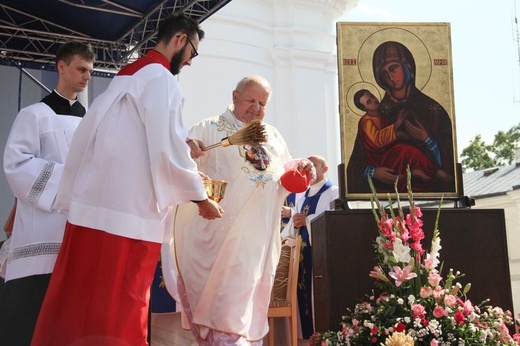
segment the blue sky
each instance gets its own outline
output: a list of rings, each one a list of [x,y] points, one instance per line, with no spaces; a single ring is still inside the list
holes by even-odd
[[[357,6],[342,17],[338,21],[362,22],[450,22],[451,30],[457,144],[459,154],[477,134],[481,134],[486,142],[491,143],[497,131],[506,131],[520,123],[520,73],[518,35],[514,12],[520,18],[520,0],[443,0],[431,1],[409,0],[358,0]]]

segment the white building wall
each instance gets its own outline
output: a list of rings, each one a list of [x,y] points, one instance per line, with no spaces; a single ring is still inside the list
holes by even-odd
[[[329,162],[331,179],[337,183],[337,167],[341,159],[339,120],[335,21],[356,4],[358,0],[271,0],[234,0],[201,24],[207,35],[199,47],[200,56],[195,59],[191,67],[184,68],[179,77],[185,96],[185,125],[189,127],[204,118],[222,113],[231,101],[231,93],[239,80],[249,74],[260,74],[272,84],[273,94],[267,112],[265,120],[279,129],[295,157],[307,157],[313,154],[323,155]]]

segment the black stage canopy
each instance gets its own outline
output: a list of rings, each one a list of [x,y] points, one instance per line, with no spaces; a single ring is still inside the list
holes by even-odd
[[[213,0],[209,1],[199,0],[0,0],[0,63],[3,64],[45,69],[54,68],[54,56],[58,47],[63,43],[72,39],[90,43],[97,54],[96,69],[110,71],[117,70],[144,53],[155,45],[154,39],[159,21],[173,12],[182,12],[202,22],[232,0]]]

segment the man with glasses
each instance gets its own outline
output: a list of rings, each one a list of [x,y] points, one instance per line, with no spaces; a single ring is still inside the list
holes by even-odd
[[[197,50],[193,44],[189,37],[186,37],[193,50],[191,54],[190,59],[191,60],[198,56],[198,54]]]
[[[169,17],[159,27],[156,46],[143,57],[123,68],[112,81],[107,90],[94,101],[74,136],[56,200],[56,207],[69,213],[63,242],[37,325],[32,345],[146,345],[149,298],[149,290],[160,253],[161,243],[167,242],[171,227],[173,206],[180,203],[194,201],[202,218],[213,219],[221,217],[223,211],[217,203],[208,199],[194,161],[185,142],[187,135],[182,119],[183,95],[175,75],[197,55],[196,49],[204,34],[195,20],[182,14]]]

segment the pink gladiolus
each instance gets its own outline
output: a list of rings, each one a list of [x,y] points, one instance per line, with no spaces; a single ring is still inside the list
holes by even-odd
[[[438,273],[430,273],[428,277],[428,283],[433,287],[434,287],[438,286],[442,278]]]
[[[412,239],[416,242],[420,242],[423,238],[424,240],[424,231],[420,228],[410,228],[410,235]]]
[[[442,306],[436,306],[433,312],[434,317],[436,318],[440,318],[444,316],[447,316],[448,314]]]
[[[414,206],[414,213],[415,217],[419,218],[423,216],[423,214],[419,206]]]
[[[408,241],[410,238],[408,229],[404,228],[406,229],[401,230],[401,234],[400,236],[403,242],[404,243],[408,242]]]
[[[417,242],[414,242],[409,245],[410,247],[411,248],[420,254],[422,254],[426,251],[422,248],[422,244],[421,243],[416,241]]]
[[[388,227],[388,223],[383,223],[384,227],[381,228],[381,233],[389,240],[393,242],[394,241],[396,237],[396,233],[394,231],[392,227]]]
[[[431,339],[430,346],[438,346],[439,345],[437,341],[434,339],[432,341]]]
[[[388,250],[393,250],[393,243],[392,241],[388,241],[383,244],[385,248],[390,249]]]
[[[384,233],[386,229],[387,230],[394,228],[393,227],[393,219],[391,218],[387,218],[389,219],[381,219],[379,223],[379,225],[381,228]]]
[[[418,216],[412,218],[410,214],[406,216],[406,224],[411,230],[420,229],[423,225],[423,221],[417,217]]]
[[[417,277],[416,273],[411,272],[413,266],[409,265],[401,269],[400,267],[396,266],[393,267],[393,271],[389,272],[389,276],[393,278],[396,282],[396,286],[398,287],[404,282],[413,278]]]
[[[397,222],[397,225],[399,229],[401,232],[405,230],[406,230],[406,225],[405,221],[401,219],[401,218],[397,216],[396,218]]]
[[[415,214],[412,218],[412,215],[410,214],[406,216],[406,223],[407,225],[412,231],[418,229],[422,228],[423,224],[423,222],[417,214]],[[419,214],[422,216],[422,213]]]

